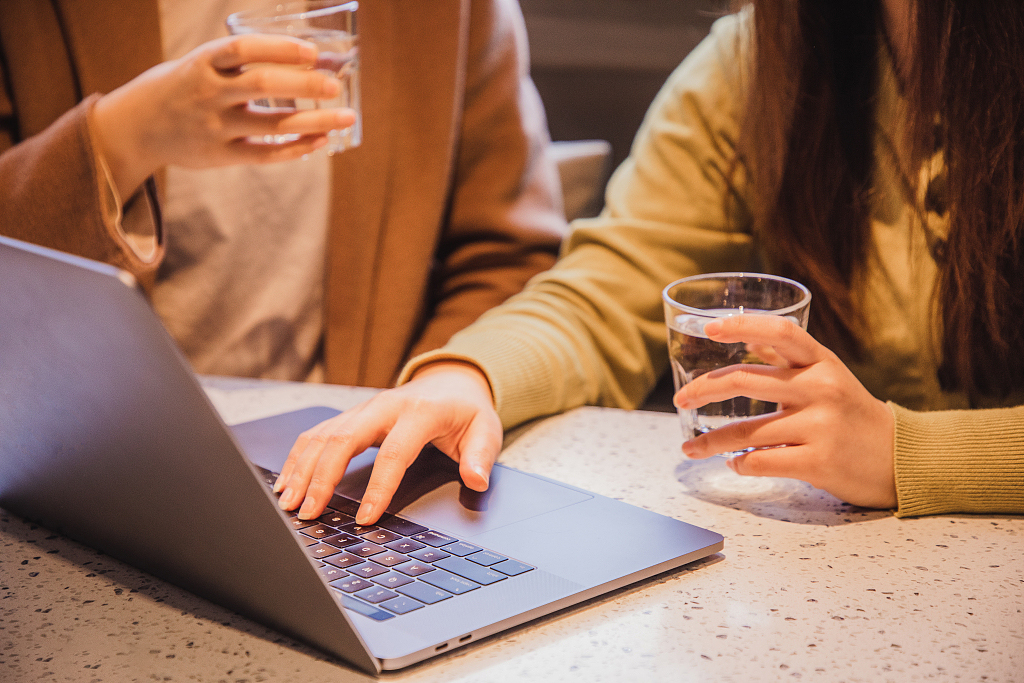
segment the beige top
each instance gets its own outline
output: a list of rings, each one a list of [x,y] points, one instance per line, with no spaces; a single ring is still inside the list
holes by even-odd
[[[392,384],[406,359],[444,344],[453,333],[518,290],[533,275],[551,265],[565,228],[557,172],[546,150],[548,135],[540,99],[530,79],[523,20],[516,0],[452,0],[398,3],[385,0],[360,5],[362,146],[333,156],[323,277],[323,372],[326,382],[382,387]],[[153,185],[125,200],[121,216],[95,159],[88,120],[96,95],[118,87],[163,58],[158,0],[134,3],[130,13],[117,0],[3,0],[0,9],[0,233],[118,265],[150,284],[173,268],[162,265],[165,255],[175,258],[176,236],[162,229]],[[292,257],[291,266],[305,273],[305,266]],[[143,254],[136,248],[148,239],[149,249]]]
[[[557,267],[533,280],[528,289],[454,337],[443,350],[412,360],[402,378],[424,362],[445,357],[475,362],[488,376],[505,427],[584,404],[637,407],[668,365],[660,290],[671,281],[695,273],[759,269],[764,264],[753,236],[742,184],[739,193],[740,210],[727,217],[721,201],[730,184],[728,172],[738,134],[748,48],[743,14],[716,21],[711,33],[677,69],[656,98],[636,138],[630,157],[617,169],[606,191],[606,209],[597,219],[576,221]],[[937,268],[928,248],[929,235],[944,233],[944,217],[930,212],[926,231],[912,221],[924,198],[906,196],[891,155],[879,153],[872,224],[874,244],[863,301],[871,336],[864,361],[849,366],[871,393],[896,405],[896,477],[901,515],[953,511],[1024,511],[1024,410],[912,412],[967,407],[964,395],[941,392],[936,379],[937,361],[933,292]],[[884,153],[899,136],[899,95],[891,74],[883,79],[876,145]],[[941,162],[935,159],[922,170],[930,181],[941,173]]]
[[[168,250],[152,292],[153,305],[197,371],[202,373],[296,380],[322,380],[323,284],[330,195],[331,169],[327,155],[321,153],[291,162],[206,169],[168,167],[162,205]],[[160,0],[160,23],[165,60],[177,59],[203,43],[228,35],[224,20],[229,14],[265,4],[259,0]]]

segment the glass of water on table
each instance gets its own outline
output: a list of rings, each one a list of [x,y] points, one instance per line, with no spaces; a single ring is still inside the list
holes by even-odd
[[[790,279],[766,274],[733,272],[703,274],[681,279],[670,284],[663,290],[663,302],[668,332],[668,348],[674,383],[676,391],[699,376],[717,369],[744,363],[768,364],[743,343],[722,343],[711,341],[703,332],[704,325],[714,319],[744,314],[783,316],[806,330],[811,295],[806,287]],[[678,409],[685,439],[689,439],[735,421],[774,412],[777,404],[741,396],[693,409]]]
[[[354,124],[344,129],[330,131],[325,149],[329,155],[358,146],[361,142],[361,117],[359,93],[359,72],[358,37],[356,19],[358,3],[353,1],[340,3],[336,0],[302,0],[268,5],[263,9],[245,11],[231,14],[226,22],[231,34],[259,34],[286,35],[311,42],[318,48],[318,55],[315,69],[338,79],[342,85],[339,97],[329,100],[301,99],[263,99],[250,102],[250,109],[268,112],[289,112],[325,108],[348,108],[354,111],[356,119]],[[278,135],[256,141],[268,144],[278,144],[298,139],[299,135]]]

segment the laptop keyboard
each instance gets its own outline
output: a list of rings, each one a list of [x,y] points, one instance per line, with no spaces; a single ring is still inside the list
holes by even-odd
[[[345,607],[379,621],[396,617],[530,572],[534,567],[433,529],[428,528],[401,517],[385,513],[375,525],[363,526],[356,524],[354,517],[359,506],[357,501],[335,495],[323,515],[315,520],[299,520],[296,512],[287,513],[308,555],[316,561],[318,568]],[[266,485],[271,488],[278,475],[260,467]]]

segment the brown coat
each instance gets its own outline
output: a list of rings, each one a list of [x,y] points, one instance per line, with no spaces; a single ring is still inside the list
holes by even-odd
[[[484,311],[518,291],[529,277],[552,264],[564,226],[556,172],[545,152],[547,133],[542,107],[527,74],[521,15],[515,0],[362,0],[360,8],[363,132],[362,146],[333,157],[334,188],[326,268],[325,367],[327,381],[352,385],[389,386],[409,356],[438,346]],[[163,249],[153,263],[142,262],[127,246],[116,227],[103,220],[101,184],[93,161],[87,119],[95,93],[108,92],[161,60],[157,3],[153,0],[126,5],[112,0],[1,0],[0,9],[0,116],[0,193],[0,233],[113,263],[146,278],[153,276]],[[125,221],[152,221],[159,231],[158,203],[151,191],[133,198]]]

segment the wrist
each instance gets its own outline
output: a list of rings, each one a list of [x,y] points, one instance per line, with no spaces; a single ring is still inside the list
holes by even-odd
[[[486,399],[493,407],[494,403],[493,393],[489,382],[482,369],[469,361],[446,359],[426,363],[412,370],[408,377],[408,381],[427,378],[433,375],[446,374],[450,376],[459,376],[472,387],[474,391],[478,390],[479,396]]]
[[[90,119],[96,153],[109,171],[112,182],[122,200],[132,196],[162,163],[153,160],[152,151],[144,149],[137,131],[138,112],[133,112],[131,93],[124,86],[98,98],[92,109]]]

